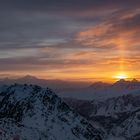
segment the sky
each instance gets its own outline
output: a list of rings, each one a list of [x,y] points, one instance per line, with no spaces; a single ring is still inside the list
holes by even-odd
[[[40,78],[47,79],[76,80],[89,81],[98,81],[102,80],[107,81],[112,81],[117,77],[135,78],[140,79],[140,0],[11,0],[0,0],[0,73],[0,77],[17,77],[27,75],[32,75]]]

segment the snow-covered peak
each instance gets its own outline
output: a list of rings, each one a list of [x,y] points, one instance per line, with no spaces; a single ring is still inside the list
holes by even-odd
[[[1,140],[7,140],[11,139],[13,140],[18,136],[22,140],[24,139],[29,140],[61,140],[79,140],[77,139],[84,140],[102,140],[102,133],[90,125],[87,120],[86,120],[74,111],[69,108],[59,97],[48,88],[42,88],[38,86],[34,85],[22,85],[16,84],[14,85],[1,87],[0,90],[0,130],[2,130],[0,137]]]
[[[118,86],[123,86],[127,84],[129,84],[127,83],[129,82],[124,79],[120,79],[120,80],[114,83],[113,85]]]
[[[31,98],[29,97],[33,96],[35,97],[44,96],[46,93],[48,97],[49,95],[50,91],[53,96],[55,94],[48,88],[41,88],[40,86],[34,85],[25,85],[27,84],[22,85],[18,84],[13,84],[15,85],[7,86],[3,86],[0,88],[0,92],[5,93],[6,96],[6,94],[8,95],[12,95],[10,96],[14,98],[14,100],[18,101],[23,100],[27,98]]]

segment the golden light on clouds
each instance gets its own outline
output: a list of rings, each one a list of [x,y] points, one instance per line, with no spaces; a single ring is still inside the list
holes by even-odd
[[[137,10],[135,10],[130,13],[120,15],[120,14],[113,17],[104,21],[97,25],[80,32],[76,35],[76,41],[86,47],[92,48],[97,53],[95,57],[97,58],[97,62],[96,67],[97,65],[98,69],[103,69],[104,76],[105,75],[111,75],[112,79],[132,79],[136,74],[138,79],[139,71],[139,60],[138,54],[140,54],[139,45],[140,45],[140,41],[138,37],[140,32],[139,23],[139,15]],[[110,72],[104,71],[105,69],[109,69]],[[99,74],[102,75],[102,73]]]
[[[139,4],[137,4],[131,9],[128,1],[134,3],[132,0],[128,0],[127,4],[129,5],[127,9],[123,1],[119,1],[120,5],[119,7],[111,8],[115,2],[110,2],[101,6],[89,7],[84,12],[85,4],[87,2],[83,2],[83,8],[79,8],[80,12],[71,11],[63,12],[62,16],[56,16],[61,10],[55,15],[54,12],[48,16],[40,12],[41,15],[34,13],[25,16],[25,19],[21,16],[17,17],[12,17],[16,22],[11,24],[6,18],[5,24],[0,25],[3,30],[3,25],[8,28],[4,28],[5,31],[0,32],[1,36],[0,47],[0,77],[10,77],[9,75],[17,77],[25,75],[32,75],[40,78],[47,79],[77,80],[96,81],[114,81],[119,79],[140,78],[140,36],[140,14]],[[21,25],[25,22],[21,22],[23,19],[29,24]],[[11,14],[8,13],[10,21],[11,21]],[[22,20],[17,20],[18,18],[23,18]],[[19,27],[23,27],[23,29],[19,30]],[[21,36],[17,35],[18,31]],[[72,14],[69,19],[70,12]],[[12,26],[12,30],[8,29]],[[109,9],[109,3],[111,4]],[[47,10],[43,10],[44,13]],[[15,31],[15,36],[13,32],[13,31]],[[103,0],[102,2],[107,3]],[[57,9],[58,6],[54,7]],[[122,2],[124,7],[122,7]],[[3,17],[8,17],[4,15]]]

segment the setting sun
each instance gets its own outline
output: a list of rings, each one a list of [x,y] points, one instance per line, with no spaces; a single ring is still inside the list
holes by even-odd
[[[115,76],[114,77],[114,78],[119,79],[125,79],[129,78],[128,74],[124,73],[120,73]]]

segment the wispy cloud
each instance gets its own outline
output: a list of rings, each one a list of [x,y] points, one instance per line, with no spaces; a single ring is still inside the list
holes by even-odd
[[[139,8],[140,2],[139,0],[101,0],[103,1],[95,0],[59,0],[48,1],[40,0],[15,0],[11,2],[10,0],[1,1],[0,8],[0,17],[1,21],[0,26],[0,76],[19,74],[20,75],[27,73],[35,74],[52,78],[79,78],[83,77],[84,79],[89,78],[100,78],[115,72],[119,71],[120,63],[123,63],[127,71],[135,70],[135,75],[139,75],[140,61],[139,52],[140,54],[140,43],[139,39],[140,29],[140,12]],[[109,69],[112,72],[108,72]]]
[[[125,47],[131,49],[140,45],[139,37],[138,36],[140,32],[140,15],[138,12],[140,10],[132,11],[135,12],[127,15],[123,15],[122,13],[116,16],[102,22],[98,25],[91,27],[88,29],[84,31],[78,33],[76,38],[79,43],[88,47],[98,48],[105,49],[109,49],[119,47]]]

